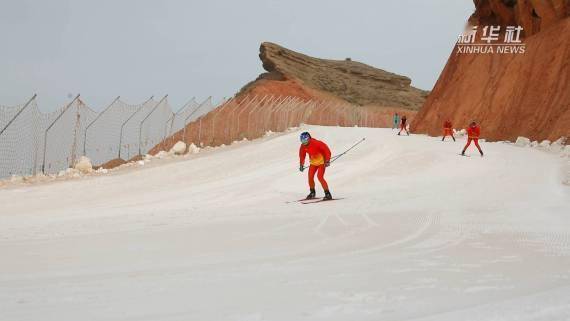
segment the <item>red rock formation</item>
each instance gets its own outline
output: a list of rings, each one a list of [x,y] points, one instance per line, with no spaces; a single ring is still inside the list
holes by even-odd
[[[418,110],[425,100],[428,92],[412,87],[409,78],[369,66],[365,64],[348,59],[344,60],[332,60],[313,58],[266,41],[260,45],[260,58],[267,73],[262,74],[258,79],[247,85],[242,89],[238,96],[250,93],[259,87],[264,88],[273,87],[299,97],[322,99],[341,99],[353,104],[361,106],[367,105],[383,107],[397,107],[412,110]]]
[[[526,136],[534,140],[550,139],[555,140],[562,136],[570,137],[570,20],[569,16],[570,0],[475,0],[476,10],[470,21],[481,27],[485,25],[522,25],[525,29],[526,54],[460,54],[456,46],[430,95],[412,123],[412,131],[440,135],[442,124],[445,118],[450,118],[456,127],[465,126],[472,119],[477,120],[481,123],[484,137],[493,140],[514,140],[518,136]]]

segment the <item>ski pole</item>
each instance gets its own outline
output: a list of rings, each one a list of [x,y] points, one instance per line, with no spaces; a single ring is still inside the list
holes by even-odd
[[[331,158],[330,164],[331,163],[335,161],[342,156],[346,154],[351,150],[361,143],[365,141],[365,138],[362,138],[362,139],[353,145],[348,149],[342,153],[339,154]]]
[[[332,157],[331,157],[329,164],[332,163],[342,156],[346,154],[351,150],[364,141],[365,141],[365,138],[362,138],[362,139],[353,145],[345,151],[339,154]],[[309,167],[310,166],[305,166],[304,165],[303,170]]]

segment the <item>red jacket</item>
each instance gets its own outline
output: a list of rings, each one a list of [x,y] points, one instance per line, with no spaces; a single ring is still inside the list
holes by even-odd
[[[480,129],[479,125],[474,126],[476,127],[472,127],[470,126],[467,128],[468,138],[479,138],[480,134]]]
[[[306,145],[301,144],[299,151],[300,164],[304,165],[306,154],[309,154],[310,164],[314,166],[319,166],[324,164],[330,161],[331,156],[331,152],[329,148],[325,143],[310,137],[309,143]]]
[[[452,123],[449,121],[445,121],[443,127],[447,129],[451,129],[452,127]]]

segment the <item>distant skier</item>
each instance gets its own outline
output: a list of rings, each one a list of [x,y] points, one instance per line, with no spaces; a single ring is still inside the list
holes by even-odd
[[[405,131],[408,136],[409,136],[409,133],[406,127],[407,125],[407,118],[404,114],[401,118],[400,123],[400,130],[397,135],[400,135],[403,129]]]
[[[304,166],[306,154],[309,154],[310,163],[308,177],[310,192],[306,198],[309,199],[314,199],[316,195],[314,177],[317,173],[317,177],[324,190],[325,195],[324,200],[331,200],[332,198],[328,185],[324,177],[326,167],[330,165],[331,152],[329,148],[325,143],[311,137],[311,136],[308,132],[304,132],[300,135],[301,145],[299,151],[300,164],[299,169],[302,173],[305,168]]]
[[[395,113],[393,117],[393,120],[392,129],[398,128],[399,127],[400,117],[398,114],[399,113]]]
[[[478,142],[480,136],[480,132],[481,130],[479,126],[475,121],[472,121],[467,129],[468,136],[468,140],[461,154],[461,155],[465,156],[465,152],[471,143],[473,141],[475,145],[479,151],[482,157],[484,155],[482,150]]]
[[[452,136],[450,137],[454,140],[452,141],[456,141],[453,135],[452,125],[451,121],[447,120],[446,120],[443,125],[444,133],[442,140],[443,142],[447,136]]]

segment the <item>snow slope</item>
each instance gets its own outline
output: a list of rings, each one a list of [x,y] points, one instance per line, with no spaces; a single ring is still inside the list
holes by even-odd
[[[27,187],[0,189],[0,320],[318,320],[570,320],[570,187],[563,185],[563,160],[555,155],[501,143],[482,143],[487,157],[457,157],[464,141],[444,142],[425,136],[396,137],[391,129],[312,127],[308,130],[331,146],[334,155],[364,136],[366,142],[331,166],[326,172],[333,195],[344,200],[306,205],[288,202],[306,195],[306,173],[298,173],[298,131],[194,155],[188,159],[98,177]]]

